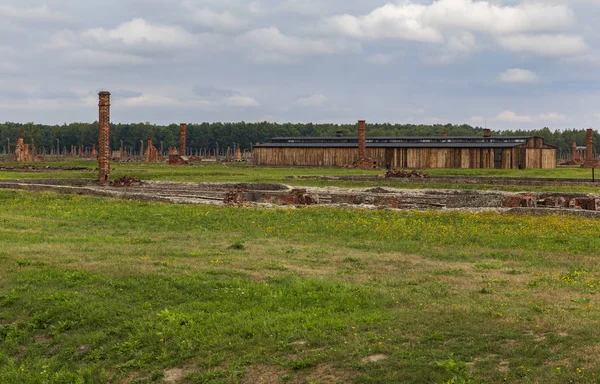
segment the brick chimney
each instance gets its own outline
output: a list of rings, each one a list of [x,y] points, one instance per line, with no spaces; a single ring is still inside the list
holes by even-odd
[[[110,133],[110,92],[99,92],[99,146],[98,150],[99,176],[99,182],[104,185],[110,185],[110,143],[109,139]]]
[[[593,129],[589,128],[591,129],[587,129],[586,151],[586,161],[592,161],[593,159]]]
[[[492,133],[491,135],[491,129],[487,129],[487,128],[484,130],[483,137],[491,137]]]
[[[236,144],[235,156],[235,160],[238,161],[242,160],[242,156],[241,147],[239,143]]]
[[[442,134],[442,137],[446,137],[447,136],[447,132],[442,132],[441,136]]]
[[[18,137],[19,139],[23,139],[24,137],[24,133],[25,132],[22,131],[18,132]]]
[[[358,154],[359,160],[364,160],[366,157],[366,121],[364,120],[359,120],[358,123]]]
[[[180,156],[185,156],[187,155],[186,146],[186,138],[187,124],[185,123],[181,123],[180,126],[180,137],[179,152]]]

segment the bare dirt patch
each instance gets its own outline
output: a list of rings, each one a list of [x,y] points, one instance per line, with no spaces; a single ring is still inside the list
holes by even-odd
[[[183,369],[179,368],[173,368],[164,371],[164,377],[163,379],[164,383],[171,384],[179,383],[184,377],[185,376],[185,372]]]
[[[246,374],[241,383],[248,384],[277,384],[281,383],[281,376],[286,375],[286,370],[282,367],[270,365],[262,364],[250,367],[246,370]]]
[[[312,370],[312,371],[307,377],[305,382],[312,382],[334,384],[345,384],[353,382],[351,381],[352,374],[338,369],[331,364],[320,364]]]
[[[375,354],[377,355],[372,355],[365,358],[361,360],[361,363],[366,364],[381,362],[382,361],[388,359],[388,356],[383,354]]]

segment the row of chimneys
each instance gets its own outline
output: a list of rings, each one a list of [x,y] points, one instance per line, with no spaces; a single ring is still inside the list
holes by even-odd
[[[98,152],[99,174],[99,179],[100,183],[106,185],[110,184],[110,159],[111,155],[110,150],[110,96],[111,96],[110,92],[103,91],[99,93],[99,134],[98,139],[99,145]],[[186,155],[186,139],[187,123],[180,123],[180,147],[179,151],[181,157]]]

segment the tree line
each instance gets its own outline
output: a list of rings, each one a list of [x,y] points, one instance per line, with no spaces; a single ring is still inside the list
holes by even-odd
[[[338,132],[345,136],[354,136],[358,133],[356,124],[329,124],[271,123],[267,122],[249,123],[245,122],[225,123],[211,123],[189,124],[187,130],[187,148],[214,150],[217,146],[222,149],[240,144],[242,150],[249,150],[257,143],[263,143],[274,137],[287,136],[293,137],[304,136],[333,136]],[[24,132],[25,142],[34,145],[39,152],[60,148],[71,148],[71,146],[90,148],[97,143],[98,123],[74,123],[59,125],[47,125],[31,123],[8,123],[0,124],[0,149],[5,153],[9,142],[13,151],[19,132]],[[179,134],[179,123],[164,126],[147,123],[111,124],[111,148],[117,151],[122,145],[130,150],[137,152],[142,148],[141,139],[146,146],[147,137],[152,136],[155,147],[166,149],[178,146]],[[449,136],[482,136],[484,129],[478,126],[445,124],[427,125],[402,124],[367,124],[368,136],[440,136],[444,132]],[[493,135],[505,136],[518,135],[535,135],[543,137],[547,144],[557,146],[559,155],[570,153],[573,141],[585,146],[586,136],[586,129],[569,129],[552,131],[548,128],[534,130],[507,130],[499,132],[493,131]],[[600,134],[595,132],[594,146],[595,152],[600,153]]]

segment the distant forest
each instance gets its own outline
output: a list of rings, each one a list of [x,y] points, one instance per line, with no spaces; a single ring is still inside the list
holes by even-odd
[[[305,124],[287,123],[283,124],[264,122],[254,123],[238,122],[236,123],[213,123],[189,124],[187,130],[187,144],[190,149],[214,149],[218,145],[221,150],[238,142],[243,150],[250,150],[253,144],[267,142],[271,137],[286,136],[334,136],[337,131],[342,131],[344,136],[356,136],[357,128],[355,124],[340,125],[332,124]],[[45,151],[50,152],[59,145],[61,149],[83,145],[86,149],[97,143],[97,131],[98,123],[75,123],[60,125],[45,125],[30,123],[22,124],[8,122],[0,125],[0,149],[4,154],[10,140],[12,151],[20,131],[24,132],[25,142],[35,145],[39,152]],[[136,152],[141,148],[140,140],[146,141],[149,135],[153,137],[154,144],[158,149],[162,144],[165,151],[170,147],[178,147],[179,124],[161,126],[148,123],[137,123],[133,124],[111,124],[111,146],[113,150],[119,150],[122,140],[125,147]],[[367,124],[367,136],[438,136],[445,132],[450,136],[473,135],[483,135],[483,128],[463,125]],[[557,146],[559,155],[570,154],[572,142],[576,141],[580,145],[585,145],[586,135],[585,129],[571,129],[552,131],[548,128],[535,130],[508,130],[499,132],[493,131],[493,135],[503,136],[518,135],[537,135],[543,137],[548,144]],[[600,154],[600,135],[595,133],[595,152]]]

